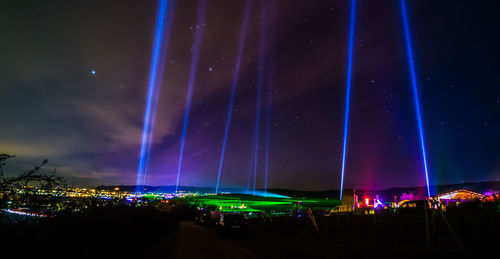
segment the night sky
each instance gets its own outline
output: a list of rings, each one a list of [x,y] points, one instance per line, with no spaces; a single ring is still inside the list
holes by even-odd
[[[3,1],[0,6],[0,152],[18,155],[5,169],[12,174],[30,167],[42,159],[49,159],[50,165],[76,185],[135,185],[158,1],[122,1]],[[247,186],[253,160],[254,136],[259,50],[263,51],[268,62],[265,71],[273,71],[272,115],[268,187],[313,190],[339,189],[340,182],[349,20],[349,1],[277,1],[275,10],[260,1],[254,0],[252,6],[221,181],[222,187]],[[407,3],[429,160],[430,183],[437,184],[500,180],[500,94],[498,1],[454,1],[411,0]],[[360,1],[358,3],[354,45],[353,78],[345,187],[379,189],[396,186],[425,185],[399,1]],[[215,186],[245,1],[210,0],[203,31],[202,47],[186,140],[180,185]],[[147,185],[175,185],[176,175],[193,41],[195,35],[198,1],[177,1],[172,29],[157,112],[151,156],[151,168]],[[267,84],[263,88],[257,188],[263,187]],[[258,47],[262,20],[267,21],[264,47]]]

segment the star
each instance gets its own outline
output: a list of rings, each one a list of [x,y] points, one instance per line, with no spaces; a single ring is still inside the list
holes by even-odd
[[[91,74],[94,75],[96,74],[96,71],[95,70],[91,70]]]

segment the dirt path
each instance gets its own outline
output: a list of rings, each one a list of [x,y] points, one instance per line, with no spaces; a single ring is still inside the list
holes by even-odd
[[[217,237],[214,229],[200,226],[191,221],[185,221],[181,222],[179,235],[174,246],[174,250],[172,254],[172,258],[216,258],[221,259],[226,258],[230,259],[241,258],[259,258],[250,251],[240,246],[229,239],[222,239]]]

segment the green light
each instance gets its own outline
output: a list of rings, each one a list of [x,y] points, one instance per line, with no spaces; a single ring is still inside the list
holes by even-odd
[[[216,208],[220,211],[225,212],[252,212],[265,210],[280,211],[288,211],[297,209],[298,206],[316,209],[330,209],[341,205],[341,200],[323,199],[301,199],[279,198],[264,197],[247,195],[219,195],[215,196],[202,196],[185,198],[190,205],[201,207],[211,207]]]

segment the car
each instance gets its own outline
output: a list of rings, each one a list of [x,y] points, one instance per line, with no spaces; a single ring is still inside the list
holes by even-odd
[[[217,230],[217,236],[223,237],[233,235],[243,235],[247,234],[248,230],[247,221],[243,215],[234,213],[228,214],[221,214],[218,221],[216,222]]]
[[[424,211],[425,207],[430,208],[429,203],[428,201],[424,200],[416,200],[412,201],[407,201],[403,203],[399,206],[398,213],[401,215],[418,215],[424,213]]]

